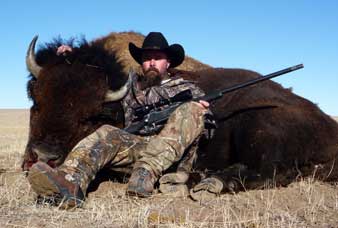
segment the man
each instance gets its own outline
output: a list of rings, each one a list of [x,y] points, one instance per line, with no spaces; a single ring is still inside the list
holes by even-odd
[[[128,183],[127,194],[143,197],[147,197],[151,195],[154,189],[154,184],[166,170],[185,155],[184,159],[189,161],[187,167],[181,166],[182,170],[189,171],[197,141],[204,130],[204,116],[209,105],[206,101],[184,103],[173,112],[165,125],[157,127],[152,132],[147,134],[141,129],[137,136],[120,129],[107,125],[102,126],[93,133],[79,142],[69,154],[62,165],[55,169],[42,162],[38,162],[32,166],[28,175],[28,179],[34,191],[41,196],[59,198],[63,200],[61,206],[65,208],[81,206],[89,183],[94,179],[97,172],[105,167],[132,167],[132,173]],[[141,49],[132,43],[129,44],[129,50],[131,55],[142,67],[143,74],[138,75],[132,74],[132,86],[122,103],[125,114],[125,124],[127,128],[135,119],[134,108],[141,105],[154,103],[163,98],[169,98],[189,88],[195,97],[204,96],[203,92],[192,83],[184,80],[176,75],[170,75],[167,70],[180,65],[184,59],[184,48],[178,44],[169,45],[164,36],[158,32],[152,32],[147,35]],[[58,51],[59,54],[71,51],[71,47],[61,46]]]

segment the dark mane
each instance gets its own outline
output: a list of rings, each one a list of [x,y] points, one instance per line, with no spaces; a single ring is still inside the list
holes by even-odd
[[[104,42],[87,42],[84,38],[80,39],[76,39],[72,38],[68,40],[65,40],[61,38],[56,38],[51,42],[47,43],[40,46],[36,54],[36,62],[42,67],[47,69],[53,67],[64,65],[77,65],[81,64],[87,67],[95,69],[105,74],[110,89],[115,90],[125,81],[125,77],[121,65],[114,52],[108,52],[104,47]],[[32,99],[33,94],[32,87],[34,86],[36,79],[31,74],[27,86],[28,97]],[[72,47],[72,52],[68,52],[64,55],[57,55],[56,52],[58,47],[63,44]],[[76,80],[80,83],[83,79],[86,80],[82,74],[76,74]]]

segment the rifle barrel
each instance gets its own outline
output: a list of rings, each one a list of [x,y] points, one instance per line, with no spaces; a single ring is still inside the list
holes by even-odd
[[[296,70],[300,69],[304,67],[303,64],[299,64],[294,66],[286,68],[276,72],[260,77],[253,79],[243,83],[238,84],[212,94],[208,95],[205,96],[205,100],[211,102],[209,101],[213,101],[221,97],[225,94],[242,88],[247,87],[254,84],[282,75]]]
[[[291,72],[302,68],[304,67],[303,64],[299,64],[294,66],[269,74],[262,77],[259,77],[241,84],[234,86],[224,90],[223,94],[226,93],[230,92],[234,90],[240,89],[240,88],[249,86],[253,84],[255,84],[262,81],[268,80],[275,77]]]

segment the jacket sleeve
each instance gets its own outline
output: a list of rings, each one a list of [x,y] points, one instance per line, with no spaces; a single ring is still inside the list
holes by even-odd
[[[121,103],[122,103],[122,105],[124,112],[124,127],[128,127],[132,121],[133,117],[132,110],[130,107],[131,107],[130,100],[129,98],[128,100],[128,94],[127,97],[125,97]]]
[[[137,102],[136,101],[134,91],[136,87],[135,88],[136,79],[137,75],[132,72],[130,72],[132,79],[132,85],[127,94],[123,99],[121,103],[123,108],[124,114],[124,127],[128,127],[132,122],[133,118],[134,120],[133,112],[133,108]]]

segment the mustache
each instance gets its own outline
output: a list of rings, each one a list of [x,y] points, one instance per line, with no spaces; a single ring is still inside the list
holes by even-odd
[[[154,71],[159,74],[160,73],[158,69],[154,67],[150,67],[150,68],[146,70],[144,74],[146,75],[148,73],[152,71]]]

